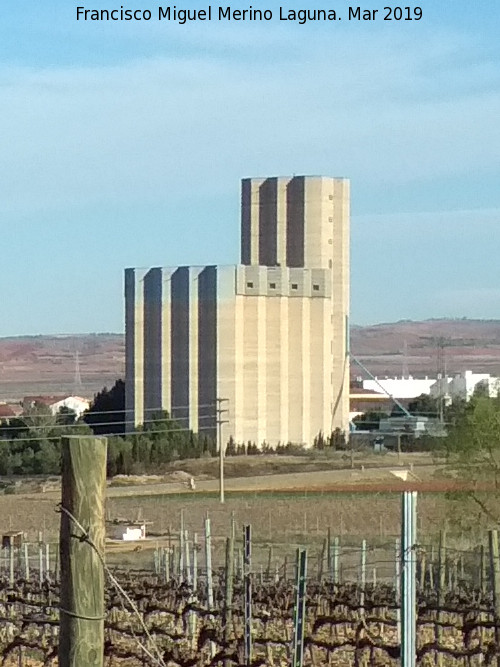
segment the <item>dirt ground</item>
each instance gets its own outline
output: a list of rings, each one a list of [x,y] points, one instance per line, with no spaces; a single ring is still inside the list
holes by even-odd
[[[402,454],[400,458],[395,454],[376,455],[356,453],[352,467],[349,453],[338,452],[333,456],[264,456],[228,457],[225,461],[225,487],[227,495],[227,508],[238,502],[233,495],[246,494],[250,503],[252,495],[266,493],[272,496],[286,492],[304,494],[313,491],[360,490],[364,487],[375,490],[400,490],[402,482],[393,473],[401,469],[410,471],[409,479],[425,482],[440,477],[439,468],[429,454]],[[107,492],[108,515],[119,515],[132,519],[141,506],[147,504],[148,508],[172,506],[172,511],[154,513],[155,532],[160,532],[173,523],[171,517],[181,506],[207,508],[211,506],[218,508],[219,460],[211,458],[175,462],[163,475],[119,477],[109,480]],[[24,479],[17,481],[15,494],[0,494],[0,531],[21,530],[27,533],[31,539],[41,531],[49,538],[58,532],[59,516],[56,506],[60,499],[60,481],[52,476],[48,480]],[[189,491],[186,482],[192,476],[196,482],[196,491]],[[177,496],[167,499],[156,498],[152,496]]]
[[[251,524],[256,558],[268,563],[270,546],[273,551],[272,558],[277,561],[287,555],[291,557],[298,546],[309,546],[319,551],[329,530],[332,538],[338,536],[344,545],[358,546],[364,538],[373,546],[387,544],[389,549],[400,532],[401,491],[406,485],[396,474],[406,471],[407,482],[419,486],[418,513],[418,530],[422,541],[433,542],[445,525],[453,532],[455,507],[444,493],[434,491],[443,484],[445,470],[425,454],[405,454],[399,461],[396,454],[356,456],[353,469],[343,453],[329,460],[315,460],[302,457],[240,457],[226,460],[226,502],[222,505],[218,499],[217,460],[179,462],[173,472],[181,471],[196,478],[196,491],[189,491],[182,481],[160,481],[156,478],[122,480],[108,487],[106,510],[108,518],[143,519],[148,521],[149,540],[141,543],[108,545],[108,559],[111,564],[127,567],[151,567],[155,547],[175,544],[182,523],[191,538],[196,532],[200,545],[203,541],[204,519],[210,516],[214,547],[214,561],[222,565],[224,541],[233,528],[239,540],[244,524]],[[41,531],[44,541],[57,542],[60,516],[56,511],[61,492],[56,485],[44,492],[0,496],[0,530],[23,530],[29,541],[36,542]],[[472,540],[457,528],[454,537],[457,546]],[[244,470],[248,476],[237,476],[245,465]]]

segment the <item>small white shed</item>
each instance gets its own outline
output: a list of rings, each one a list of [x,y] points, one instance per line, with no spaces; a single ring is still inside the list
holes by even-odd
[[[116,527],[115,538],[120,540],[127,541],[135,541],[142,540],[146,539],[146,523],[140,523],[136,524],[134,523],[132,524],[121,524]]]

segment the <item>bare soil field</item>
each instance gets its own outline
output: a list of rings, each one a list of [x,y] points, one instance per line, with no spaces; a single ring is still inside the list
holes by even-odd
[[[351,348],[355,357],[359,358],[372,373],[380,377],[402,375],[404,365],[412,376],[420,377],[437,375],[438,343],[442,346],[443,365],[448,373],[452,375],[469,369],[478,372],[490,373],[496,375],[500,374],[500,320],[447,320],[409,321],[404,321],[351,328]],[[361,370],[352,363],[350,376],[362,375]]]
[[[87,334],[68,336],[36,336],[0,338],[0,379],[1,385],[0,400],[7,402],[20,400],[26,395],[53,395],[71,393],[91,398],[105,386],[111,387],[117,379],[124,377],[124,336],[120,334]]]
[[[177,473],[181,465],[197,478],[196,492],[190,491],[180,482],[159,482],[154,476],[149,484],[118,485],[108,487],[107,514],[109,518],[125,518],[132,521],[140,517],[148,521],[149,541],[131,544],[109,543],[108,558],[112,564],[133,567],[151,567],[153,549],[157,546],[165,546],[176,540],[182,522],[191,535],[197,533],[201,542],[205,517],[210,515],[215,548],[214,559],[222,562],[224,541],[234,524],[238,536],[244,524],[251,523],[257,559],[265,560],[272,545],[275,557],[291,554],[298,545],[311,545],[319,550],[328,531],[346,544],[358,545],[363,538],[375,544],[393,542],[400,530],[400,492],[410,484],[420,489],[418,505],[419,534],[432,541],[446,524],[454,532],[454,506],[443,491],[453,489],[453,481],[443,477],[445,470],[425,454],[405,454],[398,463],[397,455],[367,456],[355,458],[355,468],[350,469],[340,453],[337,459],[326,461],[305,460],[301,457],[285,457],[280,466],[280,457],[244,457],[245,461],[227,459],[226,501],[222,506],[218,498],[218,480],[214,478],[217,461],[203,460],[176,463]],[[23,530],[31,541],[36,541],[41,530],[46,541],[57,541],[60,518],[57,509],[61,491],[55,487],[46,492],[0,495],[0,530]],[[470,539],[456,528],[454,539],[457,545]],[[246,461],[246,477],[233,477]],[[404,482],[393,473],[407,471],[409,482]],[[288,471],[270,475],[275,469]]]

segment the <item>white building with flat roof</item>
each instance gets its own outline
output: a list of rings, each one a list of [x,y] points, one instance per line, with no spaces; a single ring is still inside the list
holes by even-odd
[[[435,378],[414,378],[410,376],[406,378],[380,378],[363,380],[363,389],[382,394],[389,395],[397,399],[410,399],[415,398],[423,394],[430,394],[430,389],[436,381]]]

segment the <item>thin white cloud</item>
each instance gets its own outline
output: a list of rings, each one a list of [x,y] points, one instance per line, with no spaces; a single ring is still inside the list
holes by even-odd
[[[396,40],[371,40],[349,58],[345,36],[333,48],[320,36],[317,43],[297,47],[301,56],[274,64],[228,58],[161,58],[105,67],[44,69],[4,67],[0,72],[3,123],[0,133],[3,149],[0,159],[0,186],[4,211],[25,211],[72,206],[91,201],[155,201],[189,194],[189,180],[197,180],[202,191],[224,190],[240,176],[255,173],[321,172],[348,175],[359,182],[383,185],[386,180],[406,183],[423,178],[448,176],[498,166],[500,151],[500,91],[492,85],[495,71],[472,69],[462,82],[455,80],[452,96],[439,94],[439,80],[428,66],[434,56],[442,62],[462,47],[435,35],[426,37],[424,45],[410,41],[402,52]],[[484,83],[479,91],[471,92],[467,83],[472,73]]]

